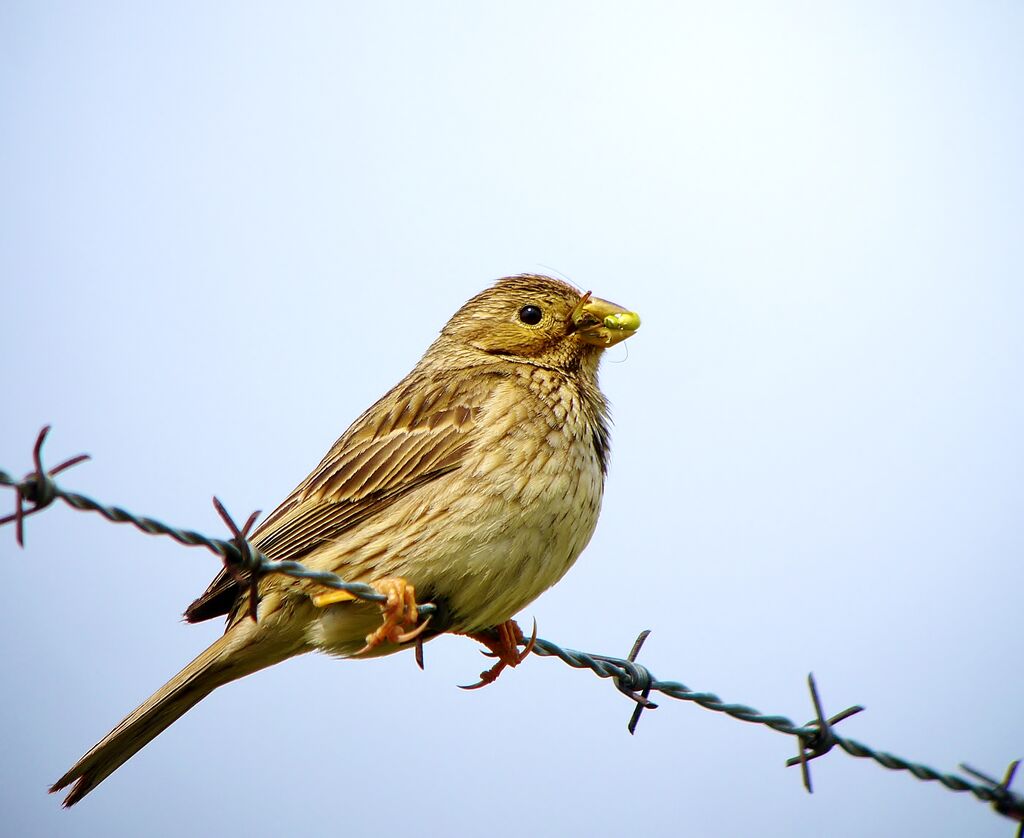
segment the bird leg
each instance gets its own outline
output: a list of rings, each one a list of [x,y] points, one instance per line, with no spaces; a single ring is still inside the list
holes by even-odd
[[[509,620],[499,625],[479,632],[467,634],[467,636],[483,644],[489,651],[482,653],[498,659],[494,666],[480,674],[480,681],[473,685],[460,687],[468,690],[481,688],[494,682],[507,666],[515,667],[520,663],[533,651],[537,638],[537,627],[535,619],[531,638],[527,641],[515,620]],[[525,644],[524,648],[520,653],[519,646]]]
[[[403,578],[393,577],[378,581],[372,585],[378,592],[387,597],[387,601],[381,604],[383,619],[382,625],[366,637],[366,645],[354,654],[361,655],[386,642],[402,644],[417,638],[428,626],[430,615],[417,626],[418,613],[414,587]]]

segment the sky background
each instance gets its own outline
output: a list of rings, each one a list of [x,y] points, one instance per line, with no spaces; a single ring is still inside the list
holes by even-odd
[[[813,715],[803,679],[813,669],[829,712],[864,703],[842,734],[948,771],[964,760],[997,775],[1024,751],[1022,670],[1024,345],[1024,9],[1018,2],[754,3],[6,3],[0,7],[0,349],[5,360],[0,468],[24,473],[37,429],[51,422],[50,463],[86,450],[95,460],[62,477],[63,485],[181,526],[223,534],[208,498],[216,493],[238,517],[276,506],[358,414],[409,370],[457,306],[502,274],[554,272],[642,314],[642,331],[606,356],[601,382],[614,407],[613,454],[602,518],[591,545],[565,579],[520,615],[547,639],[592,652],[624,655],[640,629],[654,630],[640,659],[657,675],[803,722]],[[218,690],[68,813],[45,790],[84,751],[219,633],[220,624],[183,625],[179,614],[217,571],[216,558],[58,507],[29,521],[25,552],[0,531],[5,587],[0,625],[0,815],[10,836],[366,835],[397,828],[427,835],[660,835],[1011,836],[1015,826],[976,801],[838,752],[814,764],[815,795],[802,791],[789,738],[667,699],[627,735],[631,704],[607,682],[537,657],[480,692],[460,692],[487,663],[464,637],[429,644],[423,673],[408,654],[362,663],[306,655]]]

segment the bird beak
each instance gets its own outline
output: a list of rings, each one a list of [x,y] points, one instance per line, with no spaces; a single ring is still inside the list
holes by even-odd
[[[602,347],[609,347],[630,337],[640,326],[640,316],[611,302],[593,297],[587,291],[576,306],[572,316],[575,330],[583,341]]]

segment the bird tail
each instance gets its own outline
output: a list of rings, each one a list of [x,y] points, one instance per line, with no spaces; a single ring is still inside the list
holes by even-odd
[[[74,805],[125,762],[186,712],[218,687],[283,660],[305,650],[267,641],[255,622],[242,620],[230,629],[148,699],[91,749],[50,788],[51,794],[75,783],[63,804],[66,808]]]

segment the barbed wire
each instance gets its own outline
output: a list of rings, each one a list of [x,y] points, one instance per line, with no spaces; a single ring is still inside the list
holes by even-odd
[[[252,546],[246,537],[260,512],[253,512],[243,527],[238,528],[216,496],[212,502],[233,535],[232,541],[211,538],[195,531],[176,528],[149,517],[138,516],[122,508],[104,505],[86,496],[64,490],[52,480],[55,475],[88,459],[88,455],[78,455],[46,471],[42,464],[42,446],[51,428],[46,425],[40,432],[33,449],[34,470],[18,481],[0,469],[0,485],[15,487],[16,493],[16,508],[13,514],[0,519],[0,526],[15,521],[17,543],[24,547],[24,518],[40,511],[59,499],[78,511],[94,511],[113,523],[128,523],[146,534],[167,536],[185,546],[203,546],[219,556],[230,572],[255,580],[265,575],[274,573],[311,581],[323,586],[347,592],[357,598],[382,604],[388,599],[367,584],[347,582],[335,574],[323,571],[314,571],[295,561],[274,561]],[[421,618],[437,610],[431,603],[418,608]],[[256,585],[245,581],[251,591],[250,612],[254,608]],[[25,503],[32,503],[32,509],[25,510]]]
[[[1009,789],[1020,761],[1012,761],[1001,781],[963,763],[959,767],[976,780],[934,769],[835,734],[834,726],[865,708],[856,705],[828,718],[825,714],[813,674],[807,679],[816,718],[800,726],[785,716],[764,714],[750,706],[726,702],[714,693],[695,691],[680,682],[659,679],[636,659],[650,631],[643,631],[626,658],[576,651],[536,636],[521,643],[541,657],[556,657],[574,669],[589,669],[599,677],[611,680],[635,705],[626,729],[633,735],[643,711],[659,707],[648,697],[653,693],[698,705],[748,723],[758,724],[797,738],[797,756],[786,761],[787,766],[800,765],[803,783],[808,792],[813,792],[809,763],[837,747],[853,757],[869,759],[888,769],[908,772],[921,781],[933,781],[952,791],[966,792],[991,805],[996,812],[1020,823],[1017,838],[1024,838],[1024,796]],[[257,580],[267,574],[281,574],[346,592],[359,599],[384,604],[388,599],[367,584],[347,582],[333,573],[311,570],[297,561],[276,561],[263,554],[248,541],[248,534],[259,513],[255,512],[239,528],[216,497],[213,504],[233,535],[231,540],[215,539],[191,530],[183,530],[64,489],[55,482],[54,476],[90,458],[86,455],[75,456],[47,470],[42,464],[42,448],[51,427],[46,426],[39,432],[32,455],[34,469],[19,480],[0,469],[0,485],[15,489],[15,513],[0,519],[0,527],[14,521],[18,545],[24,546],[24,520],[60,500],[77,510],[94,512],[114,523],[128,523],[146,534],[166,536],[185,546],[202,546],[219,556],[227,569],[248,588],[250,616],[255,619]],[[436,613],[435,604],[419,605],[420,617]],[[419,646],[416,660],[422,664],[422,650]]]

